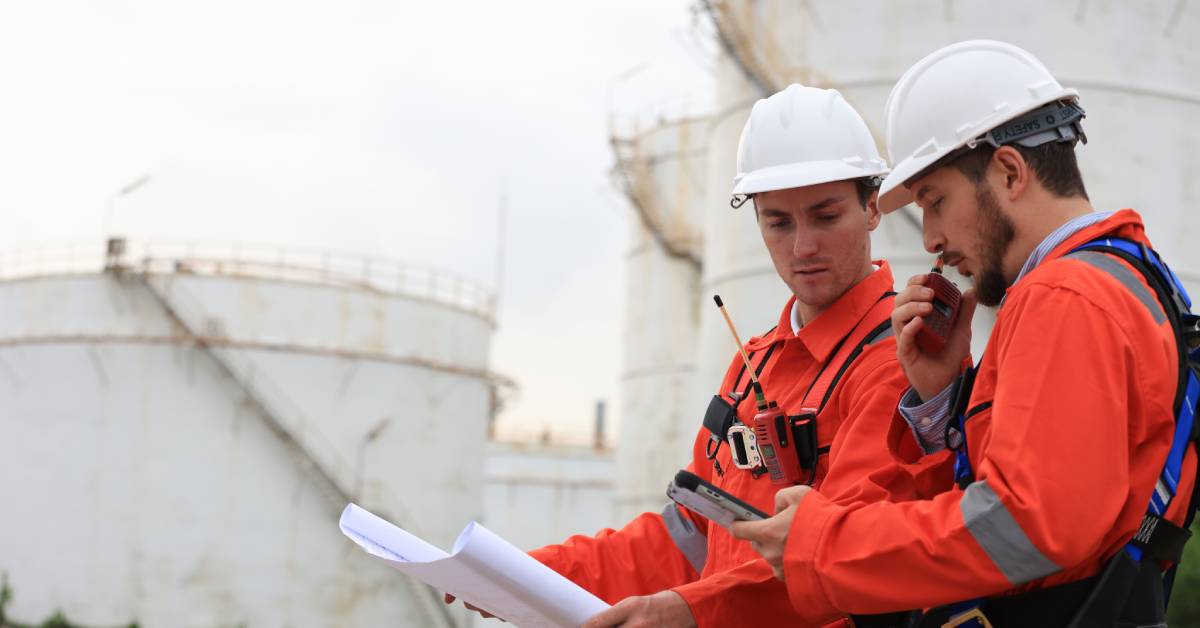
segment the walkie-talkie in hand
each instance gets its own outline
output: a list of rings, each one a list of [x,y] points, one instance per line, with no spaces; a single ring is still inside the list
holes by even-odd
[[[932,311],[922,317],[922,324],[917,333],[916,342],[921,351],[928,354],[938,354],[944,347],[957,320],[962,299],[958,287],[942,274],[943,257],[939,256],[934,267],[928,275],[925,286],[933,290]]]

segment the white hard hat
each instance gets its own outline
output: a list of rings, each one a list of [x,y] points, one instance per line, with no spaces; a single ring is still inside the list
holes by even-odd
[[[885,135],[889,158],[895,166],[881,186],[879,204],[881,211],[890,212],[912,201],[912,194],[903,184],[951,152],[986,142],[998,146],[1008,143],[1035,146],[1050,141],[1073,141],[1084,137],[1078,123],[1084,111],[1076,105],[1078,91],[1063,87],[1037,58],[1021,48],[1000,41],[972,40],[946,46],[923,58],[904,73],[890,93],[886,106]]]
[[[732,195],[737,199],[761,192],[801,187],[834,181],[883,176],[888,172],[886,163],[880,156],[870,132],[860,115],[846,102],[838,91],[808,87],[793,84],[779,92],[755,103],[742,133],[738,148],[737,169]]]

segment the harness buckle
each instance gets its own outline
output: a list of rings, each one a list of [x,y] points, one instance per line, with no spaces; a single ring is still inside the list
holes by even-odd
[[[1181,329],[1186,346],[1189,351],[1200,348],[1200,316],[1189,313],[1182,314]]]
[[[954,628],[958,627],[969,628],[994,628],[990,622],[978,606],[954,617],[942,625],[942,628]]]

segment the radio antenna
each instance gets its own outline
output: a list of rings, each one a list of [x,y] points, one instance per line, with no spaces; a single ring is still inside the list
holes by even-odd
[[[756,399],[756,406],[761,411],[767,409],[767,404],[761,383],[760,383],[747,355],[742,342],[726,309],[720,296],[714,294],[713,298],[717,306],[721,312],[727,324],[732,335],[737,343],[737,347],[752,381],[752,386]]]
[[[757,376],[745,351],[744,346],[726,309],[720,296],[715,294],[713,298],[724,318],[732,335],[736,342],[738,351],[742,358],[749,374],[755,385],[759,384]]]

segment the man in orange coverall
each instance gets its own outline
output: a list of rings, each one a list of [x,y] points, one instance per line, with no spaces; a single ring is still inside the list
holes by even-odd
[[[1137,532],[1159,531],[1142,523],[1152,496],[1166,490],[1159,478],[1173,441],[1179,368],[1177,340],[1163,303],[1134,265],[1106,252],[1071,253],[1078,246],[1104,236],[1149,245],[1140,216],[1130,209],[1097,214],[1087,196],[1074,154],[1077,139],[1083,138],[1076,91],[1063,88],[1030,53],[999,41],[967,41],[936,51],[910,68],[893,89],[887,104],[887,142],[895,167],[881,188],[880,208],[889,212],[914,199],[923,211],[924,245],[975,281],[965,300],[1000,306],[998,318],[965,401],[952,402],[970,339],[970,306],[963,310],[943,351],[925,354],[915,340],[934,310],[930,276],[915,277],[897,298],[893,318],[899,360],[911,383],[892,425],[894,433],[911,434],[926,453],[951,448],[959,459],[956,484],[934,498],[900,503],[835,501],[801,486],[779,492],[774,518],[734,524],[732,534],[752,542],[785,582],[794,607],[807,625],[846,615],[926,609],[927,613],[897,620],[897,625],[964,625],[1022,626],[1113,625],[1143,592],[1161,612],[1162,590],[1111,595],[1097,574],[1123,578],[1126,546]],[[1175,497],[1156,526],[1166,530],[1182,523],[1195,479],[1195,450],[1187,447]],[[910,440],[892,452],[906,463],[921,453]],[[1158,562],[1150,561],[1151,576],[1136,586],[1163,586]],[[1100,607],[1102,614],[1076,615]]]
[[[760,231],[779,275],[795,295],[783,309],[777,327],[744,346],[767,394],[790,416],[818,406],[829,396],[816,421],[817,465],[800,480],[835,495],[878,468],[893,468],[886,444],[888,420],[907,383],[897,363],[890,322],[893,279],[887,262],[871,260],[869,234],[879,223],[874,187],[887,169],[863,120],[837,92],[794,85],[754,105],[740,142],[734,205],[752,198]],[[591,619],[585,626],[767,626],[794,619],[785,588],[748,544],[734,540],[725,529],[671,504],[661,513],[644,513],[618,531],[604,530],[594,537],[578,536],[531,552],[535,558],[615,606]],[[721,435],[702,429],[696,439],[689,471],[768,512],[780,487],[761,471],[735,465]],[[750,381],[740,357],[735,356],[719,389],[719,404],[730,406],[741,424],[753,425],[755,402],[744,400]],[[859,498],[882,499],[894,483],[908,488],[924,481],[916,468],[880,479]],[[858,346],[862,351],[851,362],[849,354]],[[849,366],[831,387],[835,373]]]

